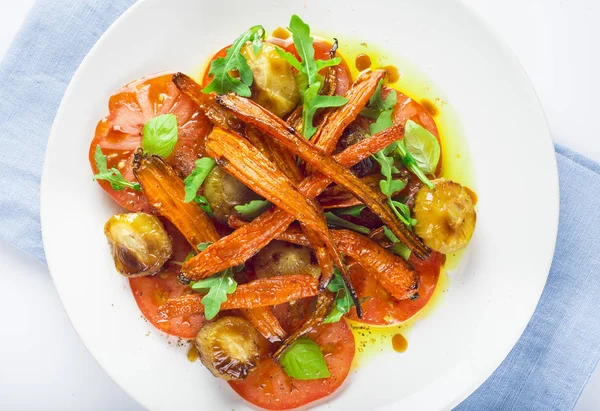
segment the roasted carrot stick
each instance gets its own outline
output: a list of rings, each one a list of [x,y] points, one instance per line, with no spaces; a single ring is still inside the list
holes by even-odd
[[[395,216],[389,205],[382,200],[374,191],[364,184],[346,168],[341,165],[325,152],[307,141],[282,120],[267,110],[252,101],[234,94],[216,96],[217,102],[230,110],[243,121],[260,129],[279,141],[283,145],[315,169],[351,192],[357,197],[373,212],[378,215],[384,224],[405,244],[411,249],[418,258],[425,259],[430,255],[431,251],[422,241],[400,221]]]
[[[252,308],[272,306],[299,299],[318,295],[318,281],[310,275],[301,274],[257,279],[248,283],[238,285],[236,289],[221,306],[221,310]],[[189,294],[175,298],[170,299],[158,309],[159,313],[168,319],[205,312],[201,301],[204,296],[200,294]]]
[[[369,69],[362,72],[344,96],[348,99],[348,103],[334,110],[329,111],[321,126],[318,129],[315,135],[311,138],[311,142],[319,147],[327,153],[331,153],[335,148],[337,142],[348,125],[353,122],[368,102],[375,91],[381,79],[383,79],[386,72],[383,70],[378,70],[372,71]]]
[[[192,247],[197,251],[197,245],[206,242],[215,242],[220,238],[211,220],[197,204],[184,202],[185,195],[184,184],[171,167],[158,156],[146,156],[140,150],[135,154],[134,163],[134,174],[141,185],[144,193],[150,202],[159,212],[163,216],[173,223],[184,236]]]
[[[251,222],[211,245],[193,260],[194,270],[204,277],[226,269],[243,263],[283,232],[296,219],[281,209],[273,207],[262,214]],[[394,141],[402,137],[404,130],[403,125],[396,125],[356,144],[348,148],[334,157],[342,165],[349,167],[390,145]],[[306,177],[299,186],[298,190],[307,197],[314,198],[330,184],[331,180],[321,174]]]
[[[179,90],[190,97],[205,113],[212,123],[233,130],[242,131],[245,125],[229,112],[216,103],[214,94],[208,94],[202,93],[202,87],[188,76],[182,73],[177,73],[173,76],[172,80]]]
[[[287,336],[287,334],[281,326],[279,322],[272,312],[270,307],[258,307],[254,308],[249,308],[241,309],[240,311],[245,318],[249,320],[256,329],[271,343],[284,341]]]
[[[304,225],[310,229],[309,233],[314,233],[314,238],[310,238],[311,242],[319,240],[326,246],[329,253],[338,267],[345,268],[342,258],[329,236],[323,213],[314,200],[308,199],[297,190],[296,185],[279,170],[271,162],[246,140],[234,133],[223,129],[219,127],[215,127],[207,139],[206,148],[209,155],[216,159],[225,170],[253,189],[257,193],[268,199],[280,208],[292,215]],[[182,269],[184,275],[190,279],[200,279],[198,272],[194,271],[193,257]]]
[[[349,207],[361,204],[363,203],[350,192],[341,186],[335,185],[330,186],[317,197],[318,201],[322,208],[336,208]],[[380,190],[380,182],[382,179],[381,175],[370,175],[365,177],[361,178],[362,181],[380,195],[381,198],[387,198]]]
[[[274,163],[278,169],[282,171],[295,185],[302,181],[303,176],[297,163],[294,156],[287,150],[274,140],[264,135],[254,128],[248,127],[246,131],[246,137],[257,149]],[[327,249],[326,245],[320,238],[318,233],[309,227],[304,227],[305,233],[311,242],[311,247],[314,249],[317,260],[321,269],[323,279],[322,283],[325,287],[333,275],[333,260]]]
[[[361,265],[371,275],[394,297],[399,300],[408,299],[414,296],[419,286],[419,277],[411,265],[404,259],[386,250],[369,238],[358,233],[348,230],[330,230],[333,237],[340,251]],[[283,233],[277,237],[277,239],[305,246],[310,244],[301,231],[291,226]]]
[[[299,328],[292,333],[289,337],[284,340],[282,344],[273,355],[273,358],[278,359],[283,352],[296,340],[309,332],[322,323],[331,311],[335,300],[335,294],[327,290],[325,290],[318,296],[315,308],[308,318],[302,324]]]

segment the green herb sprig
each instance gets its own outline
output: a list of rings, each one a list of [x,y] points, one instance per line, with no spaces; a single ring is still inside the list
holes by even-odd
[[[306,337],[301,337],[289,346],[282,354],[279,361],[285,373],[291,377],[300,380],[310,380],[326,378],[330,378],[330,372],[325,361],[324,355],[316,342]]]
[[[162,114],[150,120],[144,125],[143,129],[142,148],[146,153],[160,156],[164,158],[168,157],[174,149],[178,140],[178,127],[176,115],[171,114]]]
[[[141,187],[139,183],[130,182],[124,179],[124,178],[119,170],[113,167],[111,169],[107,169],[107,159],[104,155],[99,145],[97,144],[94,155],[94,159],[99,172],[92,178],[95,180],[104,180],[109,182],[114,191],[124,190],[126,188],[132,189],[136,191],[142,191]]]
[[[227,300],[227,295],[231,294],[237,289],[237,283],[233,277],[233,270],[229,268],[223,272],[193,283],[190,287],[196,291],[204,291],[208,290],[207,294],[202,298],[201,302],[204,307],[204,312],[206,319],[211,320],[217,315],[220,310],[222,303]]]
[[[310,28],[297,14],[291,17],[289,29],[291,31],[293,40],[301,62],[292,54],[277,47],[277,53],[298,71],[298,75],[296,78],[300,91],[303,103],[303,136],[308,139],[313,136],[317,129],[312,122],[317,109],[331,107],[339,107],[347,103],[347,98],[340,96],[323,96],[318,94],[324,82],[323,78],[318,72],[324,68],[338,65],[341,61],[340,57],[327,60],[315,60],[313,43],[314,38],[310,36]]]
[[[327,317],[325,318],[324,323],[332,323],[337,322],[354,306],[354,302],[351,297],[348,289],[340,273],[336,268],[334,272],[334,276],[331,280],[327,287],[329,291],[336,293],[336,297],[333,308]]]
[[[248,203],[242,205],[238,205],[233,208],[240,213],[245,217],[249,219],[253,219],[261,214],[271,207],[272,204],[267,200],[253,200]]]
[[[254,53],[257,54],[260,50],[262,46],[262,41],[265,37],[265,31],[262,25],[257,25],[252,27],[238,37],[226,51],[226,56],[217,58],[211,62],[209,73],[213,80],[201,91],[207,94],[213,92],[219,94],[223,94],[229,92],[234,92],[243,97],[251,97],[251,92],[250,86],[253,84],[253,76],[252,71],[245,57],[241,54],[241,50],[248,41],[252,42]],[[239,74],[239,79],[232,76],[231,72],[236,69]]]

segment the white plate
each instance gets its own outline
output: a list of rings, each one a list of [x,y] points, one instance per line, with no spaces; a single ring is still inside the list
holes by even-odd
[[[439,85],[460,118],[472,157],[479,200],[478,226],[465,265],[453,276],[449,290],[432,314],[418,323],[410,335],[410,349],[404,354],[381,355],[359,368],[321,409],[372,409],[386,406],[396,409],[447,409],[459,403],[491,374],[517,341],[534,310],[546,280],[554,248],[558,216],[558,184],[555,157],[545,119],[532,87],[511,52],[467,9],[457,1],[439,0],[380,1],[376,6],[357,1],[332,1],[300,0],[272,2],[247,1],[147,0],[138,2],[109,29],[84,60],[64,96],[50,136],[42,182],[42,223],[46,256],[56,287],[73,325],[92,354],[117,383],[142,404],[153,409],[245,409],[249,407],[225,384],[218,381],[197,363],[188,363],[180,348],[167,344],[164,336],[142,319],[125,279],[116,274],[103,233],[103,222],[118,209],[92,180],[87,155],[96,122],[106,114],[108,97],[123,84],[150,73],[168,70],[196,73],[210,55],[251,25],[262,24],[269,30],[288,23],[291,14],[299,13],[315,30],[356,37],[413,62]]]

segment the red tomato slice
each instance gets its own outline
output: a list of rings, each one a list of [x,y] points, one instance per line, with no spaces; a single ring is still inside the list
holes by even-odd
[[[137,304],[144,317],[158,329],[168,334],[184,338],[195,338],[200,328],[205,323],[204,314],[198,314],[187,317],[174,318],[168,321],[158,314],[158,308],[170,298],[174,298],[185,294],[192,293],[190,287],[180,283],[177,278],[180,267],[168,261],[166,266],[157,275],[133,278],[129,280],[131,289]],[[161,219],[167,231],[172,238],[174,251],[173,260],[182,262],[191,249],[184,237],[169,223],[165,219]]]
[[[339,387],[348,375],[355,353],[355,344],[353,334],[344,320],[337,323],[322,325],[307,335],[320,346],[331,374],[330,378],[315,380],[297,380],[288,376],[277,363],[270,358],[263,359],[256,369],[250,373],[244,381],[230,381],[229,384],[242,398],[255,405],[266,409],[279,410],[296,408],[307,404],[329,395]]]
[[[336,68],[338,79],[336,87],[336,94],[343,95],[348,89],[352,81],[351,73],[345,60],[342,59],[342,61]],[[331,43],[316,38],[313,44],[315,52],[315,59],[321,59],[325,60],[329,59],[329,51],[331,48]],[[268,41],[295,55],[300,61],[300,58],[296,51],[296,49],[292,39],[269,38]],[[212,79],[208,74],[210,66],[208,64],[203,77],[203,85],[206,86],[210,83]],[[213,56],[212,61],[220,57],[224,57],[226,54],[226,49],[231,46],[226,46]]]
[[[172,82],[172,74],[163,74],[151,77],[144,77],[125,86],[109,99],[109,115],[101,120],[96,127],[95,136],[90,145],[89,159],[94,175],[98,172],[94,158],[96,146],[100,146],[108,161],[108,168],[116,167],[127,181],[134,181],[132,163],[135,150],[141,145],[143,127],[146,122],[159,115],[169,113],[176,115],[179,128],[178,142],[172,154],[166,159],[183,178],[195,168],[194,161],[204,153],[204,140],[210,129],[210,122],[193,101],[181,93]],[[118,191],[113,190],[107,181],[98,181],[103,189],[121,206],[131,211],[153,212],[153,208],[143,194],[129,189]]]
[[[400,301],[394,298],[371,276],[366,273],[364,269],[357,264],[353,264],[351,268],[352,281],[360,298],[371,297],[362,304],[363,312],[363,318],[359,319],[354,308],[350,313],[350,318],[362,322],[375,325],[393,325],[407,320],[413,316],[429,302],[438,282],[443,256],[435,251],[429,259],[422,261],[411,255],[409,261],[418,273],[420,279],[419,298],[415,300],[404,300]]]

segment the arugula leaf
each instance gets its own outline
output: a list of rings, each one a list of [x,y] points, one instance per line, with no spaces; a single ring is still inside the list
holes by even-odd
[[[208,157],[204,157],[199,159],[195,161],[195,168],[188,177],[185,178],[184,183],[185,193],[185,197],[184,201],[189,202],[193,201],[196,197],[197,192],[203,183],[205,179],[210,172],[214,167],[216,163],[212,158]]]
[[[344,228],[361,233],[367,235],[370,233],[370,230],[366,227],[355,224],[349,221],[343,219],[337,216],[331,212],[326,212],[325,215],[328,225],[336,227]]]
[[[213,243],[211,242],[202,242],[204,243],[199,243],[196,248],[197,248],[199,252],[201,252],[205,250],[207,248]]]
[[[330,374],[322,352],[317,343],[306,337],[300,337],[287,348],[282,354],[279,361],[286,374],[293,378],[300,380],[312,380],[316,379],[329,378]]]
[[[382,95],[382,90],[383,80],[380,80],[375,92],[371,97],[369,101],[368,106],[361,111],[361,115],[375,120],[379,117],[382,112],[392,112],[397,102],[397,95],[396,91],[392,90],[388,93],[387,97],[384,99]]]
[[[128,188],[138,191],[142,191],[140,184],[126,181],[119,170],[113,167],[109,170],[107,167],[107,158],[103,154],[99,145],[98,144],[95,150],[94,157],[99,173],[93,176],[93,180],[105,180],[109,182],[111,186],[115,191],[119,191]]]
[[[267,200],[253,200],[248,203],[242,205],[238,205],[233,208],[237,211],[246,217],[250,219],[254,219],[261,214],[271,207],[272,204]]]
[[[208,201],[205,197],[201,195],[196,195],[193,200],[198,204],[200,208],[210,216],[212,216],[212,209]]]
[[[402,256],[406,261],[410,257],[411,251],[407,246],[400,241],[397,237],[388,227],[384,226],[384,233],[388,240],[392,242],[394,245],[391,250],[396,254]]]
[[[218,94],[223,94],[232,91],[243,97],[251,97],[251,92],[250,87],[253,82],[253,77],[251,69],[247,62],[246,58],[240,53],[241,49],[248,41],[252,42],[255,54],[259,52],[261,47],[261,41],[265,36],[265,31],[262,25],[257,25],[252,27],[238,37],[226,51],[226,56],[218,58],[211,62],[209,73],[213,78],[210,84],[201,91],[207,93],[214,92]],[[238,70],[240,77],[239,79],[232,77],[230,73],[233,70]]]
[[[178,138],[178,127],[176,115],[171,114],[163,114],[149,120],[144,126],[143,129],[142,148],[147,153],[154,154],[166,158],[171,154],[176,145]]]
[[[301,95],[303,103],[303,136],[308,139],[313,136],[317,129],[313,124],[313,119],[316,112],[319,108],[338,107],[347,103],[347,98],[340,96],[321,96],[318,94],[323,84],[323,79],[318,72],[324,68],[334,66],[340,64],[342,58],[338,57],[327,60],[315,60],[314,57],[313,37],[310,36],[310,28],[297,14],[291,17],[289,30],[291,31],[296,50],[302,61],[298,61],[295,56],[290,53],[277,47],[278,54],[298,71],[296,79]]]
[[[317,82],[310,85],[304,93],[303,106],[303,126],[302,130],[305,138],[309,138],[313,136],[317,129],[313,123],[314,116],[319,108],[340,107],[347,103],[348,100],[344,97],[340,96],[327,96],[317,95],[321,87],[321,82]]]
[[[340,321],[344,314],[348,313],[350,309],[354,306],[354,303],[340,273],[336,268],[334,272],[334,276],[327,287],[330,292],[337,292],[334,306],[328,316],[325,318],[324,323],[332,323]]]
[[[387,111],[383,111],[377,118],[377,120],[370,125],[370,132],[372,135],[380,132],[388,128],[393,126],[393,122],[391,116],[391,112]]]
[[[230,269],[226,269],[223,273],[212,276],[194,283],[191,287],[195,291],[208,290],[208,293],[202,298],[201,302],[204,307],[204,312],[206,319],[210,320],[214,318],[220,310],[221,304],[227,300],[227,295],[231,294],[237,289],[237,283],[233,278],[233,271]]]
[[[354,217],[360,217],[361,213],[366,207],[364,204],[361,204],[357,205],[345,208],[337,209],[334,213],[338,215],[350,215]]]
[[[408,120],[405,125],[405,133],[403,141],[406,148],[407,152],[411,154],[419,168],[426,174],[434,174],[440,157],[440,146],[435,136],[423,127],[411,120]]]

